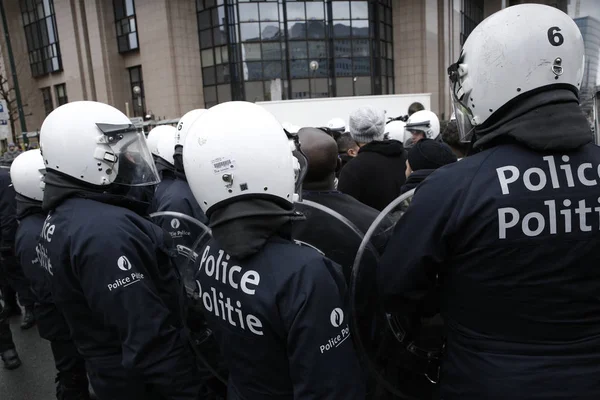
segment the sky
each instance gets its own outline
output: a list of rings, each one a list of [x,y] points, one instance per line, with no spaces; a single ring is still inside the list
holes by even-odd
[[[600,21],[600,0],[580,0],[579,15],[575,15],[575,12],[577,0],[569,0],[568,9],[568,13],[572,18],[590,16]],[[600,67],[597,72],[596,81],[596,85],[600,85]]]

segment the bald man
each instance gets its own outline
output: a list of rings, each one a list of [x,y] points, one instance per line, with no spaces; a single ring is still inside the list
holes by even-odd
[[[303,199],[324,205],[345,217],[352,223],[364,234],[378,215],[378,211],[335,189],[334,184],[336,170],[339,166],[338,149],[336,142],[331,136],[316,128],[303,128],[298,133],[302,149],[308,160],[308,169],[303,185]],[[305,212],[306,218],[305,223],[296,224],[294,235],[296,239],[315,245],[328,257],[342,266],[347,279],[349,278],[351,269],[360,241],[357,235],[350,235],[350,230],[344,225],[331,220],[329,224],[322,220],[323,216]],[[383,247],[383,239],[379,239],[377,248]]]

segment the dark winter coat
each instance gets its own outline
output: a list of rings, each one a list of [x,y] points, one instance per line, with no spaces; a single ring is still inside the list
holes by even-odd
[[[367,144],[360,148],[358,155],[344,166],[339,177],[338,190],[377,210],[381,211],[401,194],[401,186],[405,183],[406,153],[401,142],[394,140],[376,141]]]

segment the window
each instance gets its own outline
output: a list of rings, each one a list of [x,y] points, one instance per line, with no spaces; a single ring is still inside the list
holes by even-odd
[[[461,46],[465,43],[466,39],[479,23],[483,21],[483,8],[484,10],[483,0],[462,0],[461,19]]]
[[[132,101],[133,107],[133,113],[135,117],[145,117],[145,94],[143,82],[142,70],[141,66],[136,66],[128,69],[129,72]]]
[[[392,22],[391,0],[316,0],[308,1],[268,0],[196,0],[205,105],[209,107],[230,99],[251,101],[325,97],[346,95],[394,93]]]
[[[64,105],[64,104],[68,103],[68,99],[66,89],[66,84],[62,83],[64,84],[55,85],[55,87],[57,102],[58,106]]]
[[[46,115],[50,114],[53,110],[54,109],[52,97],[51,88],[50,87],[46,87],[41,89],[44,105]]]
[[[139,49],[135,11],[134,0],[113,0],[118,47],[119,53],[124,53],[133,50]]]
[[[28,49],[31,70],[34,77],[38,77],[62,70],[62,66],[59,43],[54,10],[53,0],[20,0],[20,7]]]

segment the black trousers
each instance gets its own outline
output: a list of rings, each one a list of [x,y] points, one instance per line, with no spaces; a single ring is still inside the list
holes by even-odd
[[[26,308],[33,308],[35,300],[29,282],[25,276],[18,260],[13,251],[2,251],[0,254],[0,291],[1,289],[8,306],[14,306],[17,304],[12,304],[11,297],[14,296],[11,292],[17,292],[21,305]]]
[[[8,318],[3,315],[0,311],[0,354],[8,350],[16,348],[13,341],[9,323]]]

